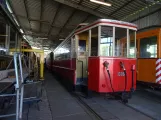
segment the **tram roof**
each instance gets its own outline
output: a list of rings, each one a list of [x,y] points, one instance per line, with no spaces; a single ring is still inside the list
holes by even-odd
[[[103,26],[111,26],[123,28],[135,30],[137,30],[137,25],[132,23],[122,21],[109,19],[100,19],[90,24],[80,24],[80,26],[83,25],[83,27],[77,29],[77,28],[72,32],[68,36],[63,42],[56,47],[54,51],[56,51],[56,49],[60,47],[70,38],[75,34],[78,34],[91,29],[92,28],[93,28],[100,25]]]
[[[103,26],[110,26],[119,27],[126,28],[134,30],[137,30],[137,25],[132,23],[122,21],[109,19],[100,19],[94,22],[79,29],[75,31],[76,34],[86,30],[88,30],[96,26],[102,25]]]

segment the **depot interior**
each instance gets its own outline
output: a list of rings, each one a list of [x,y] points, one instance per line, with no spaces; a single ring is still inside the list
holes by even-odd
[[[16,89],[16,95],[20,96],[18,105],[23,106],[19,103],[24,102],[21,97],[23,94],[23,85],[25,79],[35,81],[31,84],[37,84],[38,88],[42,85],[39,82],[45,81],[46,68],[46,61],[49,56],[51,57],[51,52],[54,53],[53,58],[56,61],[66,60],[79,56],[79,66],[77,63],[77,75],[85,79],[88,76],[86,67],[88,66],[88,62],[85,63],[87,59],[82,56],[102,56],[109,57],[115,55],[115,57],[137,58],[138,62],[138,70],[137,77],[139,81],[157,84],[156,75],[156,62],[161,56],[160,48],[161,42],[161,0],[0,0],[0,73],[0,87],[2,98],[11,87],[15,89],[14,85],[16,84],[19,89]],[[99,19],[110,19],[132,23],[137,25],[137,32],[130,30],[129,35],[130,42],[127,46],[127,43],[121,44],[121,41],[127,37],[127,33],[126,29],[117,27],[115,29],[115,38],[113,35],[113,27],[109,26],[104,26],[91,28],[90,35],[88,30],[78,34],[79,40],[78,46],[74,46],[71,40],[72,38],[68,38],[72,32]],[[24,77],[19,84],[14,82],[19,78],[13,73],[17,70],[17,75]],[[12,82],[3,82],[5,78],[14,79]],[[35,98],[30,101],[38,101],[41,99]],[[80,61],[84,62],[84,70],[82,67]],[[146,69],[150,69],[149,72],[142,72]],[[4,112],[4,107],[1,107],[0,111]],[[115,44],[115,51],[113,50],[113,43]],[[4,100],[2,99],[0,103],[4,103]],[[147,68],[147,63],[151,67]],[[84,23],[81,27],[77,26]],[[136,43],[134,37],[136,34]],[[22,114],[17,112],[16,115]],[[89,38],[91,39],[91,42],[89,43]],[[100,42],[98,38],[100,35]],[[23,70],[20,68],[24,66]],[[154,75],[147,75],[148,73]],[[64,67],[66,63],[64,63],[64,66],[59,66]],[[82,83],[87,85],[87,80],[86,83]],[[31,71],[28,75],[28,71]],[[91,45],[89,50],[89,45]],[[9,92],[11,96],[10,90]]]

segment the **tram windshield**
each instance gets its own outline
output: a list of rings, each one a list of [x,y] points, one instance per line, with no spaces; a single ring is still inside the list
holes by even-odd
[[[135,45],[136,40],[135,36],[135,32],[134,30],[130,30],[126,28],[115,27],[109,26],[101,26],[101,30],[100,43],[100,56],[106,56],[121,57],[125,57],[132,58],[136,57],[135,49],[136,47],[136,43]]]
[[[112,56],[112,52],[114,51],[112,51],[113,41],[113,27],[106,26],[102,26],[101,29],[101,33],[100,48],[100,56]]]

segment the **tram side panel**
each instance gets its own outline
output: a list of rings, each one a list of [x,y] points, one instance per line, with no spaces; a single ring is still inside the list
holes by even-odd
[[[145,82],[151,84],[156,84],[156,63],[157,59],[144,59],[138,58],[137,64],[138,68],[137,66],[138,70],[137,77],[139,82]]]
[[[88,69],[89,67],[88,76],[88,89],[94,91],[102,93],[117,92],[125,92],[123,91],[129,92],[133,89],[134,91],[136,88],[136,72],[135,67],[136,63],[136,59],[121,58],[117,58],[99,57],[90,57],[89,60],[89,64]],[[104,64],[106,61],[108,64],[107,69]],[[123,66],[121,65],[122,63],[123,65]],[[108,72],[109,70],[109,74]]]
[[[59,76],[61,81],[67,86],[71,89],[73,89],[75,85],[76,81],[76,72],[75,67],[76,59],[72,59],[68,60],[54,60],[53,63],[52,69],[53,73],[54,73]]]
[[[137,58],[138,56],[137,63],[137,80],[142,83],[144,83],[151,86],[160,86],[161,82],[160,71],[159,65],[160,67],[160,62],[156,62],[159,60],[160,60],[161,54],[160,55],[161,37],[161,30],[160,28],[152,27],[149,30],[149,28],[137,33],[137,39],[138,53]],[[153,50],[155,49],[150,49],[152,45],[154,47],[155,44],[157,48],[155,52]],[[155,56],[150,56],[153,54],[155,54]],[[148,46],[150,47],[147,47]]]

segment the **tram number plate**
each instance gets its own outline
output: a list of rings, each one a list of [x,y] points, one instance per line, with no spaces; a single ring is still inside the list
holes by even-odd
[[[118,72],[118,76],[125,76],[125,73],[123,72]]]

